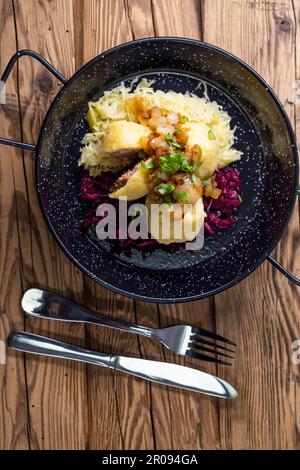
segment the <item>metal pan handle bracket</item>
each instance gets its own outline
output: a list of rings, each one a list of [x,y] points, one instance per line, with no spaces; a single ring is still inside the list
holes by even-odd
[[[270,255],[268,255],[266,259],[276,268],[293,283],[298,286],[300,286],[300,279],[295,276],[289,271],[281,264]],[[300,189],[298,189],[297,192],[298,196],[300,196]]]
[[[31,50],[22,50],[15,53],[10,60],[0,80],[0,93],[4,86],[16,62],[20,57],[24,56],[28,56],[32,57],[38,61],[43,65],[57,78],[64,84],[68,83],[67,82],[66,78],[57,70],[46,60],[36,52]],[[23,149],[34,151],[36,150],[36,145],[19,141],[3,138],[0,137],[0,144],[2,144],[17,147]]]

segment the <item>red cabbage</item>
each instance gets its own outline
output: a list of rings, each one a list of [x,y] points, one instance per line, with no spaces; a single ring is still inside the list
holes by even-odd
[[[226,167],[216,172],[215,179],[218,188],[222,190],[222,192],[217,201],[209,197],[204,197],[204,206],[207,216],[204,223],[205,233],[208,235],[214,235],[219,231],[226,230],[230,227],[235,224],[236,220],[233,216],[237,209],[241,203],[241,199],[239,194],[240,188],[240,175],[239,171],[231,167]]]
[[[235,169],[231,167],[227,167],[216,172],[215,180],[218,188],[223,191],[217,200],[207,197],[203,197],[204,206],[207,216],[204,223],[205,233],[212,236],[218,232],[226,230],[234,224],[237,220],[233,217],[235,212],[241,203],[239,194],[240,186],[240,173]],[[119,175],[107,173],[99,177],[93,178],[85,174],[81,180],[81,198],[89,201],[89,208],[82,223],[82,228],[86,232],[88,228],[97,224],[100,218],[96,216],[96,210],[99,204],[104,203],[109,203],[114,205],[118,210],[118,201],[107,197],[114,182]],[[131,253],[131,249],[135,248],[141,251],[144,257],[150,254],[158,248],[172,253],[177,251],[184,244],[174,243],[168,245],[164,245],[153,239],[149,239],[145,240],[141,239],[135,240],[129,239],[120,239],[119,231],[117,226],[117,239],[109,241],[111,245],[111,252],[119,254],[122,253],[130,257]],[[128,206],[137,202],[144,202],[144,199],[137,201],[129,201]]]

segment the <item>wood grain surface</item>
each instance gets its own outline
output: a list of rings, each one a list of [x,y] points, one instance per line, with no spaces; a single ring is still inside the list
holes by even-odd
[[[1,146],[0,151],[0,343],[12,329],[32,331],[102,351],[175,362],[199,367],[197,361],[181,359],[148,340],[99,327],[62,324],[24,318],[20,308],[21,292],[32,286],[47,287],[74,299],[89,308],[123,319],[155,327],[181,322],[196,324],[232,338],[240,346],[231,368],[201,364],[203,370],[219,375],[235,385],[239,392],[238,400],[229,402],[152,384],[101,368],[52,359],[44,359],[7,350],[5,360],[0,360],[0,449],[300,449],[300,367],[292,363],[292,342],[300,337],[300,289],[293,286],[266,262],[256,272],[236,286],[214,298],[181,305],[156,305],[130,300],[105,290],[80,272],[64,255],[48,231],[39,208],[34,181],[34,156],[29,152]],[[0,0],[0,76],[13,53],[24,48],[36,49],[68,78],[88,60],[114,45],[141,37],[171,35],[195,38],[217,45],[234,53],[251,65],[268,81],[284,104],[298,137],[300,132],[300,105],[295,102],[295,80],[300,79],[300,0]],[[36,143],[44,115],[62,84],[33,59],[23,57],[15,67],[6,87],[6,105],[0,105],[0,136]],[[296,274],[300,274],[299,217],[297,207],[285,236],[272,254]]]

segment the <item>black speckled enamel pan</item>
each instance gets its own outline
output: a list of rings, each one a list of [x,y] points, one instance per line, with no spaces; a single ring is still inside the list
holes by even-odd
[[[222,291],[242,280],[267,259],[294,283],[300,286],[300,281],[269,255],[283,234],[293,210],[298,190],[298,161],[295,138],[288,118],[276,95],[257,73],[236,57],[216,47],[189,39],[167,37],[138,40],[116,47],[98,56],[78,71],[71,79],[67,80],[39,55],[31,51],[21,51],[13,56],[2,77],[2,82],[6,81],[16,60],[23,55],[30,55],[46,66],[64,85],[49,110],[42,126],[37,146],[0,138],[0,143],[36,151],[36,184],[41,206],[49,227],[62,249],[79,268],[97,282],[114,291],[138,299],[163,303],[180,302],[204,298]],[[183,249],[173,254],[157,251],[145,261],[137,251],[131,258],[109,254],[105,246],[99,243],[93,231],[83,236],[80,225],[86,210],[85,204],[80,198],[79,182],[83,172],[77,165],[81,140],[87,129],[86,114],[88,101],[97,98],[106,90],[123,81],[129,81],[136,77],[147,77],[155,80],[155,87],[168,91],[192,92],[202,97],[205,83],[211,100],[215,100],[225,108],[232,118],[232,125],[237,127],[236,147],[244,153],[242,159],[236,166],[241,172],[243,203],[239,210],[237,223],[227,231],[206,240],[204,248],[199,253],[192,253]]]

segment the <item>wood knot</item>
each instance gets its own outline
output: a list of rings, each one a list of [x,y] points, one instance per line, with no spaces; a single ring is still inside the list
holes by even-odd
[[[53,78],[47,74],[45,73],[41,73],[43,74],[38,75],[37,79],[37,83],[40,90],[45,94],[50,92],[53,86]]]
[[[286,18],[281,18],[279,22],[279,29],[284,32],[289,32],[291,29],[291,22],[290,20]]]

